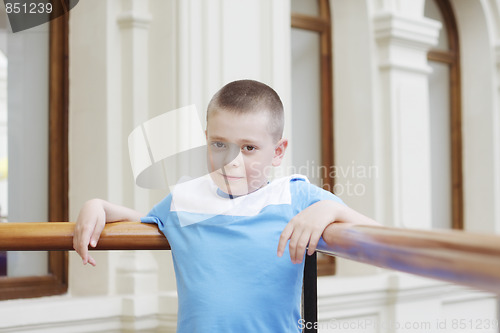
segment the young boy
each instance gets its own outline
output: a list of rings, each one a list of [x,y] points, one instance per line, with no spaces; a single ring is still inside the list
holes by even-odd
[[[305,250],[312,255],[321,237],[328,243],[332,231],[328,226],[334,222],[377,224],[374,221],[346,207],[336,196],[309,183],[305,177],[297,175],[268,182],[271,167],[280,166],[289,142],[282,137],[284,118],[281,100],[274,90],[262,83],[249,80],[230,82],[216,93],[208,105],[206,134],[208,149],[208,166],[210,174],[179,185],[145,217],[142,213],[98,199],[88,201],[81,210],[75,230],[74,247],[85,263],[95,265],[95,261],[88,253],[88,245],[95,247],[106,222],[119,221],[139,221],[157,224],[170,243],[175,266],[178,294],[178,332],[299,332],[300,302]]]

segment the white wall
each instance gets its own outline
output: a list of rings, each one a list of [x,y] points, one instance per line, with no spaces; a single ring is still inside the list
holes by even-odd
[[[291,134],[290,103],[290,22],[288,1],[219,0],[209,3],[196,1],[86,0],[79,3],[72,12],[70,24],[70,216],[74,221],[83,202],[92,197],[100,197],[147,211],[165,192],[143,190],[134,185],[129,166],[126,137],[133,128],[143,121],[168,110],[193,103],[203,109],[213,93],[226,82],[243,77],[261,80],[276,88],[284,101],[288,119],[285,135]],[[390,226],[421,228],[430,228],[430,137],[427,79],[430,70],[425,56],[427,49],[435,43],[440,25],[423,18],[423,0],[370,1],[366,0],[332,0],[334,44],[335,161],[349,176],[339,182],[347,186],[348,180],[365,188],[364,194],[342,197],[348,204]],[[175,282],[169,252],[97,252],[98,267],[83,267],[76,255],[70,254],[70,288],[67,296],[0,302],[0,332],[75,332],[174,331],[176,316]],[[377,269],[373,267],[340,261],[338,276],[319,279],[319,309],[323,332],[335,327],[342,332],[422,332],[422,327],[407,330],[386,325],[429,325],[437,331],[461,319],[486,321],[497,316],[497,301],[493,296],[440,282]],[[467,47],[463,58],[464,126],[466,181],[466,227],[471,230],[498,231],[499,168],[498,128],[499,74],[498,9],[492,1],[454,0],[463,46]],[[349,175],[348,168],[363,167],[372,172],[370,176]]]

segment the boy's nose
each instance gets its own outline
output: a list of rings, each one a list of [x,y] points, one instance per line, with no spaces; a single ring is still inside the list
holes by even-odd
[[[239,167],[243,162],[243,157],[241,151],[240,151],[235,158],[233,154],[231,157],[234,157],[234,159],[228,163],[226,164],[232,167]]]
[[[229,165],[234,166],[234,164],[239,164],[238,159],[242,158],[240,148],[238,145],[232,144],[228,144],[228,146],[224,155],[223,161],[221,166],[227,166]]]

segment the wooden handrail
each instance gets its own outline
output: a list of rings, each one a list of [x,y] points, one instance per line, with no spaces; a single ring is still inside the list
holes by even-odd
[[[354,226],[335,224],[335,229],[332,246],[323,245],[317,248],[320,252],[345,258],[377,266],[472,287],[477,289],[500,294],[500,236],[478,234],[460,231],[440,230],[420,230],[358,225]]]
[[[0,223],[0,251],[32,251],[73,250],[73,233],[75,224],[71,222],[35,222],[31,223]],[[93,250],[169,250],[170,248],[168,241],[158,229],[156,225],[137,222],[116,222],[106,224],[96,248],[90,248]]]
[[[446,281],[500,294],[500,236],[486,235],[455,231],[429,231],[371,226],[355,226],[344,224],[332,224],[334,246],[322,245],[317,249],[321,252],[381,267]],[[64,222],[43,223],[0,223],[0,251],[15,250],[72,250],[72,242],[74,223]],[[170,250],[168,242],[156,226],[137,222],[116,222],[107,224],[102,234],[96,250]]]

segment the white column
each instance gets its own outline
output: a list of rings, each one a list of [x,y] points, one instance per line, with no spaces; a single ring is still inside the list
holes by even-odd
[[[377,98],[376,79],[374,73],[377,69],[372,60],[377,55],[373,39],[370,8],[371,2],[334,0],[331,3],[331,13],[334,26],[332,30],[333,35],[334,115],[333,123],[334,127],[334,137],[335,168],[332,173],[336,176],[335,191],[347,205],[383,223],[387,222],[377,213],[376,204],[379,200],[376,190],[381,168],[377,163],[377,157],[376,153],[379,146],[374,138],[376,133],[376,105]],[[337,257],[337,276],[367,275],[378,271],[378,268]]]
[[[150,251],[124,251],[121,255],[118,261],[115,279],[116,281],[116,292],[123,296],[122,301],[122,315],[124,319],[122,322],[125,331],[140,332],[157,328],[158,324],[159,299],[158,290],[158,266],[156,261]]]
[[[70,220],[75,222],[83,202],[96,197],[121,202],[121,197],[108,197],[110,186],[108,174],[114,167],[117,174],[121,169],[107,164],[114,159],[114,155],[109,156],[107,147],[109,112],[116,112],[120,108],[114,104],[113,85],[115,78],[114,67],[110,66],[108,57],[116,59],[116,40],[112,37],[117,27],[108,24],[108,18],[116,15],[116,1],[89,0],[78,4],[71,12],[69,35],[69,52],[70,56],[69,69],[70,82],[69,97],[69,190]],[[76,253],[70,251],[69,262],[69,292],[73,295],[108,295],[112,290],[114,281],[110,277],[112,270],[111,252],[97,252],[92,254],[99,264],[94,268],[84,267]],[[87,20],[92,16],[92,24]]]
[[[146,213],[150,209],[149,192],[133,185],[133,179],[128,152],[127,138],[132,129],[149,119],[149,94],[148,85],[149,81],[148,32],[152,17],[149,11],[148,1],[134,0],[122,0],[122,10],[117,20],[120,30],[121,48],[121,109],[123,134],[115,139],[121,141],[114,147],[110,147],[110,151],[122,147],[122,158],[117,160],[123,167],[123,176],[122,181],[125,185],[125,191],[124,203]],[[109,124],[109,135],[115,135],[113,125],[119,130],[120,124]],[[113,117],[112,122],[117,118]]]
[[[380,84],[380,108],[377,115],[377,155],[380,167],[378,191],[380,219],[387,225],[400,227],[431,228],[430,173],[429,107],[428,94],[428,76],[430,69],[427,63],[427,50],[436,43],[440,27],[439,23],[423,17],[422,1],[388,1],[388,6],[376,13],[373,19],[375,39],[378,47],[378,60]]]
[[[144,213],[150,210],[149,191],[135,186],[130,166],[127,142],[127,137],[131,131],[149,118],[149,28],[152,20],[152,16],[149,11],[149,1],[137,0],[121,0],[122,8],[117,20],[119,28],[119,38],[121,42],[121,68],[121,109],[109,119],[114,121],[121,116],[122,123],[109,123],[108,130],[109,143],[116,142],[116,146],[109,146],[110,151],[121,150],[121,158],[117,158],[116,163],[120,163],[122,168],[122,179],[124,192],[123,203]],[[158,269],[156,261],[150,251],[127,251],[122,253],[118,261],[115,279],[118,293],[124,295],[123,306],[123,315],[134,319],[124,321],[124,325],[127,330],[140,331],[158,326],[155,317],[158,312]]]
[[[76,219],[79,210],[84,201],[94,197],[102,198],[137,209],[146,213],[150,207],[148,191],[136,188],[131,172],[128,154],[127,137],[132,128],[148,118],[148,28],[150,17],[146,1],[90,1],[75,6],[70,24],[70,52],[71,56],[70,71],[71,80],[70,99],[70,199],[72,220]],[[101,252],[92,254],[99,261],[96,268],[83,267],[75,254],[71,255],[70,284],[71,294],[78,295],[114,294],[129,295],[124,298],[124,316],[143,315],[135,312],[135,301],[139,302],[142,296],[149,297],[150,291],[136,287],[142,283],[149,288],[157,288],[157,266],[151,252]],[[93,16],[92,24],[88,24],[88,16]],[[144,311],[149,308],[140,307]]]
[[[500,171],[499,166],[500,168],[500,111],[498,106],[500,106],[500,41],[498,39],[495,47],[496,63],[496,75],[495,80],[497,84],[497,92],[496,90],[497,99],[496,108],[494,108],[493,113],[494,123],[498,124],[494,128],[496,129],[493,134],[496,150],[494,164],[497,168],[494,174],[495,180],[494,178],[495,197],[500,199]],[[495,233],[500,233],[500,205],[496,204],[494,206],[495,211],[494,214],[495,219],[493,229]],[[499,306],[500,309],[500,303]]]

